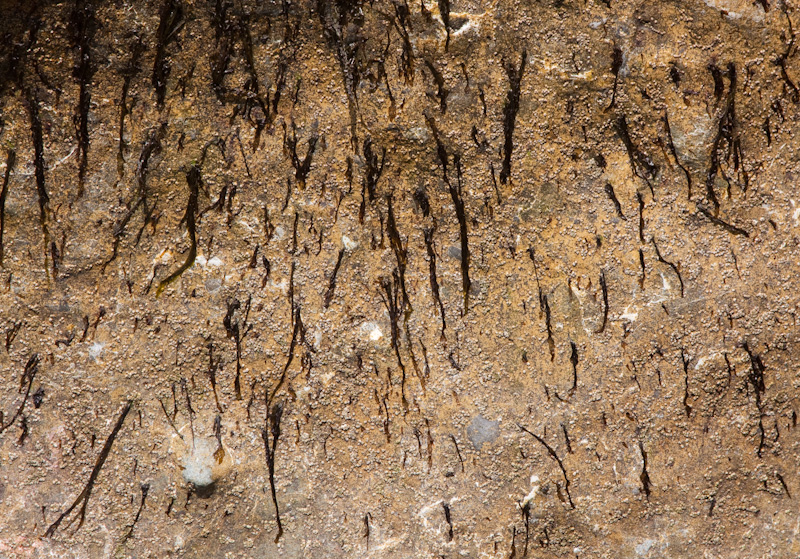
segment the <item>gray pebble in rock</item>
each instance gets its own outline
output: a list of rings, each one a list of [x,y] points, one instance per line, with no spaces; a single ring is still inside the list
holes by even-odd
[[[450,257],[455,259],[459,261],[462,259],[462,252],[460,247],[454,246],[450,246],[447,252]]]
[[[476,450],[480,451],[484,443],[492,443],[499,435],[499,421],[491,421],[486,419],[479,414],[473,419],[471,423],[467,428],[467,436],[473,444]]]
[[[220,289],[221,285],[221,281],[216,278],[209,278],[205,283],[206,288],[209,293],[213,293]]]

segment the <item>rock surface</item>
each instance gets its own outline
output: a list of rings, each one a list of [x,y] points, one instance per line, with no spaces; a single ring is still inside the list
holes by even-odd
[[[671,2],[457,0],[291,1],[214,0],[0,2],[0,181],[0,557],[579,557],[797,557],[800,439],[797,431],[800,279],[797,134],[800,68],[795,37],[799,17],[792,3],[742,0]]]

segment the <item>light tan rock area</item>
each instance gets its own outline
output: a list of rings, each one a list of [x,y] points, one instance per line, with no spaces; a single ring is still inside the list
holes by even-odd
[[[64,0],[0,2],[0,558],[46,558],[795,558],[800,556],[799,393],[800,214],[798,9],[794,0],[625,1],[621,0]]]

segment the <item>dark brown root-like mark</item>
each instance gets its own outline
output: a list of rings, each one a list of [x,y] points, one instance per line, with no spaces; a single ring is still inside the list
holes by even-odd
[[[616,45],[613,47],[611,71],[614,76],[612,95],[611,101],[609,105],[604,111],[608,111],[615,106],[618,82],[619,78],[619,72],[623,63],[623,54],[621,49]]]
[[[571,351],[570,360],[572,366],[573,378],[573,382],[569,392],[570,396],[574,393],[577,388],[577,367],[579,360],[579,358],[576,344],[570,340]]]
[[[90,141],[88,125],[88,118],[91,101],[91,96],[89,89],[95,70],[91,55],[91,45],[98,25],[95,16],[95,7],[91,0],[77,0],[75,7],[71,15],[71,24],[74,43],[78,49],[78,61],[73,71],[73,76],[79,81],[79,95],[77,121],[78,129],[78,155],[79,159],[78,190],[76,199],[83,195],[85,179],[88,166],[88,152]]]
[[[787,70],[787,60],[790,55],[793,48],[794,48],[795,36],[792,22],[787,10],[786,3],[781,3],[781,10],[787,20],[789,40],[786,46],[786,50],[776,59],[775,63],[780,67],[782,79],[786,85],[792,92],[791,98],[792,102],[796,104],[800,101],[800,89],[790,77]]]
[[[8,148],[7,150],[6,167],[3,180],[2,188],[0,191],[0,266],[3,266],[4,248],[4,243],[5,207],[8,190],[10,175],[14,168],[16,163],[16,152],[12,149]]]
[[[522,555],[523,559],[528,558],[528,548],[530,540],[530,517],[531,501],[527,499],[524,505],[517,503],[520,508],[524,523],[525,527],[525,538]],[[516,549],[511,549],[515,553]]]
[[[121,239],[130,220],[139,207],[142,206],[144,219],[142,229],[146,225],[155,209],[155,205],[149,207],[148,200],[148,195],[146,182],[151,158],[162,150],[161,142],[166,134],[166,123],[151,130],[142,148],[139,159],[136,172],[136,191],[133,202],[129,203],[127,212],[114,228],[112,254],[102,267],[102,271],[112,262],[116,259]]]
[[[698,204],[698,209],[702,215],[706,217],[710,222],[724,229],[732,234],[743,236],[749,239],[749,233],[745,230],[729,223],[716,216],[706,208]]]
[[[297,138],[296,133],[297,129],[295,123],[292,121],[292,134],[291,139],[286,133],[285,138],[285,147],[290,157],[291,163],[295,171],[295,178],[300,189],[304,189],[306,185],[306,180],[309,173],[318,138],[317,132],[313,130],[308,140],[308,145],[305,157],[301,160],[297,153]]]
[[[429,276],[432,295],[435,304],[438,308],[442,324],[441,335],[441,339],[445,339],[446,321],[445,313],[443,304],[441,300],[439,286],[437,278],[436,261],[436,256],[433,244],[433,227],[424,229],[423,234],[429,261]]]
[[[645,495],[648,500],[651,493],[651,486],[652,486],[647,468],[647,459],[648,461],[647,453],[644,449],[643,444],[640,440],[639,445],[643,463],[642,470],[639,477],[642,484],[642,490],[645,494]]]
[[[400,68],[406,85],[413,83],[414,71],[414,57],[413,48],[408,29],[410,25],[409,17],[410,15],[410,10],[407,3],[395,2],[394,4],[396,17],[391,19],[401,38],[403,44],[400,59]]]
[[[784,490],[788,498],[790,499],[792,498],[787,484],[784,478],[780,473],[776,473],[776,476]]]
[[[236,358],[236,373],[234,382],[235,396],[237,400],[241,400],[241,360],[242,342],[252,329],[252,325],[248,325],[247,322],[251,306],[251,297],[248,297],[243,313],[236,312],[241,308],[241,304],[238,299],[234,299],[227,304],[227,312],[223,322],[228,338],[233,340],[235,344]]]
[[[484,153],[491,147],[485,137],[485,133],[481,130],[481,136],[479,139],[477,126],[473,125],[471,131],[471,137],[477,149],[480,153]]]
[[[40,214],[39,218],[44,240],[45,271],[49,279],[48,259],[48,252],[50,248],[50,236],[48,227],[49,205],[49,196],[46,188],[43,137],[43,133],[39,110],[39,101],[36,93],[27,89],[25,103],[29,114],[32,138],[34,149],[34,167]]]
[[[424,217],[428,217],[430,213],[430,203],[426,192],[423,187],[419,187],[413,194],[413,198],[416,204],[422,212]]]
[[[575,506],[571,498],[569,488],[571,484],[565,468],[562,461],[553,448],[548,445],[546,441],[520,424],[516,424],[520,429],[534,438],[542,445],[543,445],[552,458],[556,461],[562,473],[565,484],[565,489],[570,508],[575,509]]]
[[[600,282],[602,293],[604,307],[603,316],[603,320],[600,327],[595,333],[603,333],[607,324],[609,311],[608,292],[604,271],[600,274]]]
[[[79,521],[76,531],[83,525],[86,511],[93,488],[99,474],[111,450],[113,444],[117,436],[123,425],[124,421],[130,410],[133,402],[129,400],[123,408],[111,433],[107,439],[99,455],[95,465],[84,488],[69,508],[63,513],[58,518],[46,531],[43,537],[52,537],[64,519],[82,502],[78,517]]]
[[[653,244],[658,261],[664,264],[669,266],[675,273],[679,281],[680,286],[681,290],[681,297],[684,298],[684,284],[678,266],[671,262],[663,258],[657,245],[654,237],[651,240]]]
[[[227,73],[236,33],[236,26],[228,14],[228,10],[233,4],[225,0],[216,0],[214,12],[211,22],[214,28],[216,50],[211,56],[210,64],[212,88],[219,99],[223,97],[225,90],[223,82]]]
[[[296,266],[296,262],[292,260],[290,271],[289,284],[287,294],[291,312],[290,313],[290,317],[293,328],[296,322],[297,315],[295,311],[294,292],[294,277]],[[298,216],[296,212],[295,217],[295,223],[296,223]],[[294,253],[296,251],[294,249],[290,252]]]
[[[563,422],[561,425],[562,431],[564,435],[567,452],[569,454],[573,454],[573,450],[571,444],[571,440],[570,440],[566,426]]]
[[[677,165],[683,172],[687,181],[687,199],[691,201],[692,191],[692,184],[691,175],[684,165],[683,165],[678,157],[677,151],[675,147],[666,109],[662,120],[663,120],[667,138],[667,145]]]
[[[461,247],[461,259],[462,287],[464,295],[464,315],[468,312],[469,293],[471,286],[469,275],[470,256],[468,244],[468,235],[465,210],[462,194],[462,173],[459,155],[454,154],[453,159],[457,172],[457,186],[452,184],[447,173],[448,155],[446,148],[442,142],[434,120],[426,115],[426,121],[432,132],[437,148],[437,154],[442,169],[444,181],[447,185],[453,201],[459,223]]]
[[[643,216],[644,206],[644,200],[641,194],[638,190],[636,193],[638,204],[639,216],[639,220],[638,225],[640,242],[643,244],[645,243],[644,232],[644,220]]]
[[[512,524],[512,530],[511,532],[512,538],[509,555],[508,554],[508,559],[517,559],[516,544],[516,526]]]
[[[446,148],[440,138],[439,132],[436,126],[434,119],[426,115],[425,114],[426,122],[431,130],[437,149],[437,156],[442,167],[443,179],[448,186],[450,182],[447,171],[449,157]]]
[[[379,408],[379,414],[383,409],[383,414],[384,416],[382,420],[384,433],[386,440],[387,444],[391,442],[390,420],[390,416],[388,411],[387,400],[387,396],[380,398],[378,395],[377,390],[374,390],[374,395]],[[377,374],[377,367],[376,369],[376,376]]]
[[[265,269],[265,274],[262,279],[262,283],[261,285],[262,289],[265,287],[269,279],[271,272],[271,265],[270,261],[265,257],[267,256],[262,255],[262,264]]]
[[[447,541],[449,542],[453,541],[454,534],[453,533],[453,526],[451,516],[451,512],[449,504],[445,502],[442,502],[443,509],[444,511],[445,519],[448,525]]]
[[[538,298],[540,310],[540,317],[544,310],[544,306],[545,304],[543,291],[540,282],[538,274],[538,268],[536,263],[535,254],[535,250],[533,246],[530,246],[527,251],[531,260],[533,264],[534,272],[534,277],[537,285],[538,293]]]
[[[247,176],[251,179],[253,178],[250,169],[248,162],[247,156],[244,149],[243,144],[240,137],[238,127],[235,134],[240,150],[240,154],[242,155],[243,164],[244,163]]]
[[[344,255],[346,249],[342,248],[339,252],[337,260],[329,280],[329,286],[323,298],[323,308],[328,308],[333,298],[335,291],[338,272],[339,272]]]
[[[371,139],[369,137],[364,140],[363,147],[363,152],[366,169],[364,174],[362,187],[366,189],[369,195],[370,202],[375,201],[377,194],[377,183],[380,178],[383,171],[387,152],[386,148],[381,149],[381,157],[379,162],[377,154],[373,152]]]
[[[770,119],[769,114],[765,119],[762,125],[762,129],[766,136],[767,140],[767,147],[771,146],[772,139]]]
[[[390,121],[394,121],[397,113],[395,97],[392,92],[388,76],[386,72],[384,61],[378,61],[378,78],[382,77],[389,100],[388,117]]]
[[[640,290],[644,290],[644,286],[646,278],[646,270],[643,250],[640,247],[639,252],[639,256],[641,271],[641,275],[639,281]]]
[[[449,48],[450,34],[450,0],[438,0],[438,6],[441,18],[445,28],[446,33],[445,52],[447,52]]]
[[[173,416],[172,418],[167,411],[166,406],[160,398],[158,400],[165,417],[175,433],[183,440],[185,439],[178,429],[174,422]],[[175,405],[175,413],[177,413],[177,405]],[[173,386],[173,398],[174,396],[174,384]]]
[[[277,115],[278,108],[285,82],[289,61],[296,51],[296,47],[293,47],[292,53],[288,56],[284,54],[279,62],[276,70],[275,85],[275,90],[272,100],[272,111],[268,115],[266,119],[266,124],[271,125]],[[252,49],[249,29],[245,28],[245,34],[248,53],[248,67],[251,75],[251,79],[257,79],[252,56]],[[257,142],[259,135],[261,123],[250,115],[249,120],[256,125],[256,137],[254,141],[254,147],[258,146]],[[301,81],[298,77],[294,94],[294,101],[293,108],[296,104],[298,99]],[[288,31],[289,27],[287,25],[287,35],[296,35],[297,27],[293,28],[292,32]],[[261,97],[256,87],[255,92],[259,99]],[[252,105],[250,105],[247,110],[252,111]],[[266,101],[269,102],[269,92]]]
[[[405,393],[406,370],[401,357],[400,350],[400,335],[399,322],[403,309],[401,290],[399,288],[401,282],[397,268],[394,268],[391,278],[385,276],[380,278],[380,283],[383,290],[381,294],[382,299],[389,315],[391,327],[391,342],[401,374],[401,398],[404,409],[408,409],[408,404]]]
[[[189,251],[183,264],[174,272],[159,283],[156,292],[156,297],[160,296],[166,287],[177,279],[188,269],[193,265],[196,257],[197,251],[196,218],[198,207],[199,192],[202,185],[202,178],[199,167],[193,164],[186,176],[190,192],[186,211],[180,223],[186,222],[190,241]]]
[[[222,442],[222,426],[221,415],[217,414],[214,420],[213,431],[215,438],[217,441],[217,447],[213,455],[214,458],[218,464],[221,464],[224,459],[225,453],[224,448]]]
[[[430,375],[430,362],[429,364],[427,349],[423,342],[421,338],[418,338],[418,341],[422,349],[424,362],[423,376],[427,379]]]
[[[83,320],[83,332],[81,337],[79,341],[82,343],[87,339],[90,324],[88,315],[84,315]]]
[[[264,227],[265,241],[265,245],[269,244],[273,235],[275,231],[275,227],[272,222],[269,215],[269,209],[265,204],[264,209]]]
[[[249,23],[249,15],[245,12],[239,11],[232,17],[228,10],[233,7],[233,3],[226,0],[216,0],[212,22],[215,32],[215,41],[216,51],[212,53],[210,62],[212,87],[218,99],[223,102],[232,102],[235,106],[231,119],[240,114],[254,127],[255,131],[252,145],[254,151],[259,147],[261,134],[263,130],[274,122],[286,78],[286,70],[297,48],[293,44],[299,27],[289,21],[288,12],[284,9],[285,23],[285,30],[276,59],[275,92],[271,103],[269,89],[263,94],[255,62],[252,36]],[[234,45],[238,41],[244,62],[246,81],[240,86],[230,88],[225,86],[225,77],[232,72],[229,68],[231,58],[236,50]]]
[[[627,219],[623,213],[621,208],[621,204],[616,196],[614,189],[610,182],[606,182],[604,189],[607,195],[612,202],[615,208],[617,215],[623,219]]]
[[[140,69],[140,60],[144,50],[144,44],[141,36],[137,34],[133,43],[130,47],[131,56],[128,62],[121,71],[123,78],[123,83],[120,100],[119,129],[117,163],[118,177],[124,177],[124,166],[125,160],[124,155],[127,148],[127,143],[124,138],[125,128],[125,118],[131,114],[132,106],[128,104],[128,94],[130,90],[131,82],[138,73]]]
[[[159,108],[163,108],[166,95],[167,81],[171,70],[168,58],[167,48],[177,37],[185,22],[183,5],[181,0],[165,0],[160,13],[160,20],[156,35],[156,51],[151,81],[156,93],[157,104]]]
[[[445,86],[445,82],[443,76],[430,60],[425,59],[425,65],[429,70],[437,87],[437,97],[439,98],[441,114],[446,113],[447,105],[447,98],[449,94],[449,90]]]
[[[393,207],[392,196],[387,194],[387,203],[388,207],[387,220],[387,231],[392,249],[396,258],[401,290],[403,299],[401,309],[404,312],[406,323],[413,309],[411,305],[406,288],[405,274],[408,254],[406,245],[402,241],[396,223]]]
[[[506,63],[505,68],[509,81],[509,86],[503,111],[504,120],[503,121],[504,140],[503,151],[503,158],[500,176],[500,180],[501,184],[506,184],[511,175],[511,161],[513,149],[513,135],[515,127],[517,114],[519,110],[521,83],[525,68],[527,56],[526,50],[523,50],[518,70],[510,63]]]
[[[468,313],[469,297],[471,286],[471,281],[469,276],[470,256],[468,241],[467,223],[464,204],[462,194],[462,171],[460,162],[460,158],[456,153],[453,157],[457,173],[457,187],[452,184],[448,184],[451,196],[456,212],[459,224],[460,239],[461,245],[461,261],[462,285],[464,300],[464,314]]]
[[[675,86],[676,90],[681,84],[681,74],[674,62],[669,66],[669,78]]]
[[[369,521],[371,516],[368,511],[363,518],[363,529],[362,536],[366,541],[366,547],[368,551],[369,549],[370,526]]]
[[[283,412],[283,402],[278,402],[271,408],[267,407],[266,427],[260,431],[264,444],[272,499],[275,507],[276,522],[278,530],[274,542],[277,544],[283,534],[283,530],[280,516],[275,484],[275,454],[277,445],[281,432],[280,424]]]
[[[426,389],[426,381],[427,371],[420,371],[419,364],[417,360],[410,331],[408,320],[404,320],[404,331],[408,350],[415,373],[419,380],[424,393]]]
[[[298,246],[298,235],[297,235],[299,216],[299,214],[296,210],[293,224],[292,245],[291,249],[290,254],[295,255],[297,254]],[[289,288],[293,290],[293,286]],[[292,299],[290,296],[290,302]]]
[[[764,412],[762,401],[762,397],[765,391],[764,373],[765,369],[764,363],[760,356],[752,351],[745,340],[741,346],[748,355],[751,364],[751,368],[747,378],[748,383],[752,386],[754,393],[755,401],[759,416],[759,421],[758,425],[759,429],[760,437],[757,455],[760,458],[765,447],[765,431],[763,423]]]
[[[358,107],[357,88],[361,78],[361,73],[358,62],[361,45],[361,41],[352,35],[358,35],[364,18],[360,3],[352,0],[317,0],[316,10],[320,19],[326,38],[333,47],[342,72],[345,91],[348,101],[348,110],[350,119],[351,137],[351,146],[356,152],[358,148],[357,126],[358,120]]]
[[[434,440],[431,433],[430,423],[428,419],[425,417],[426,431],[427,457],[427,469],[428,473],[430,473],[432,466],[433,459],[432,452],[434,444]]]
[[[730,181],[721,168],[722,153],[727,163],[733,155],[734,171],[738,173],[741,165],[741,173],[743,181],[742,191],[746,191],[749,184],[749,177],[744,165],[739,132],[736,116],[735,103],[737,80],[736,68],[734,63],[729,63],[726,71],[729,81],[729,86],[724,108],[718,122],[717,132],[712,143],[709,168],[706,175],[706,193],[708,200],[714,205],[714,215],[718,214],[720,206],[719,201],[714,189],[714,185],[717,175],[721,172],[724,179],[728,182],[730,192]],[[717,95],[719,87],[724,88],[720,71],[714,64],[708,67],[715,79],[715,93],[717,97],[721,96],[722,91]]]
[[[190,431],[192,438],[192,448],[195,449],[195,434],[193,426],[195,411],[192,406],[187,380],[183,376],[180,380],[180,385],[181,391],[186,401],[187,414],[189,419]],[[178,412],[177,402],[175,399],[174,386],[173,384],[173,397],[175,406],[174,408],[173,419]]]
[[[692,407],[688,404],[689,394],[689,376],[688,369],[690,360],[685,354],[683,349],[681,349],[681,359],[684,375],[684,394],[682,402],[687,418],[691,417]]]
[[[32,399],[35,409],[39,409],[42,405],[45,394],[44,388],[40,386],[37,390],[33,395]]]
[[[455,438],[454,435],[450,434],[449,436],[455,448],[457,456],[459,460],[461,466],[462,474],[465,471],[463,458],[462,458],[459,447]]]
[[[724,92],[724,82],[722,73],[718,67],[711,63],[708,67],[709,72],[711,73],[714,84],[714,97],[716,102],[719,102]]]
[[[547,294],[542,297],[543,308],[544,307],[546,331],[547,331],[547,342],[549,351],[551,358],[551,362],[555,361],[554,360],[555,354],[555,345],[552,332],[551,313]]]
[[[149,483],[144,483],[140,485],[141,495],[140,505],[132,523],[123,537],[122,542],[124,543],[132,537],[135,526],[139,519],[144,508],[147,496],[148,496],[150,485]]]
[[[651,194],[655,197],[651,181],[655,178],[658,168],[652,161],[649,156],[636,147],[631,138],[627,121],[625,115],[620,115],[613,123],[614,128],[625,147],[629,158],[631,169],[635,176],[642,178],[651,190]]]
[[[21,418],[20,423],[21,432],[19,438],[18,436],[17,445],[22,447],[29,434],[29,430],[28,426],[27,417],[23,415]]]
[[[0,434],[13,425],[17,418],[21,416],[23,412],[29,396],[35,377],[38,372],[38,367],[40,359],[38,354],[33,354],[29,359],[20,378],[20,384],[19,393],[24,394],[21,404],[8,422],[4,422],[3,414],[0,410]]]
[[[285,381],[288,370],[292,363],[294,358],[295,349],[297,345],[305,340],[305,330],[302,322],[301,315],[300,306],[292,303],[292,335],[286,363],[283,368],[278,382],[272,391],[267,397],[267,407],[269,408],[272,402]]]
[[[66,338],[58,339],[55,343],[57,348],[60,344],[68,348],[75,339],[76,335],[76,331],[74,329]]]

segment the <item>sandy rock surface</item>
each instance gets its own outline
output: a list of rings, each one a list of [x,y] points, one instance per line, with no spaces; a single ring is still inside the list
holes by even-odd
[[[797,409],[800,197],[797,140],[800,67],[795,36],[800,17],[791,1],[695,0],[683,2],[450,0],[294,1],[209,0],[2,2],[0,14],[0,557],[154,557],[791,558],[800,555]]]

